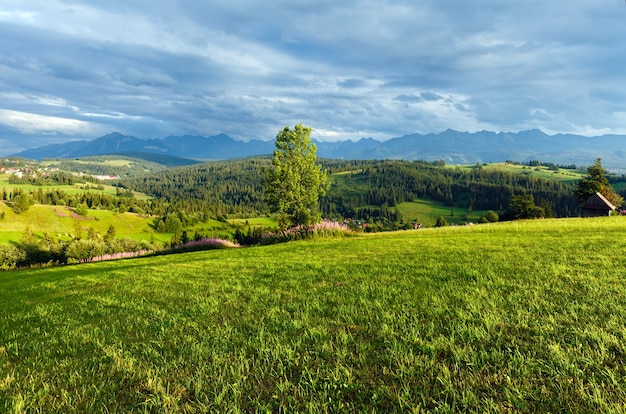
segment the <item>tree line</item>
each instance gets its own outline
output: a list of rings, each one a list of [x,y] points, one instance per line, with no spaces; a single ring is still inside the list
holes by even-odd
[[[462,207],[470,210],[492,210],[502,214],[506,211],[513,195],[532,194],[535,203],[543,208],[549,216],[568,217],[578,215],[578,203],[573,185],[529,175],[484,168],[463,169],[458,167],[445,167],[442,162],[380,160],[331,160],[319,159],[321,166],[331,174],[343,172],[341,179],[333,180],[325,195],[320,198],[321,214],[326,217],[362,218],[380,216],[394,222],[401,219],[395,207],[398,203],[426,198],[441,202],[450,207]],[[226,215],[230,216],[249,217],[268,214],[270,210],[264,191],[264,174],[271,166],[270,158],[250,158],[232,161],[217,162],[159,172],[145,177],[122,180],[119,184],[125,188],[146,193],[165,203],[166,214],[177,214],[182,211],[188,215],[220,217]]]

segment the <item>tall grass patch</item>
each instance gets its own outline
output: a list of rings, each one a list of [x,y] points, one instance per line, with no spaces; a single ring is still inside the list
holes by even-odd
[[[626,247],[626,220],[617,218],[546,220],[360,235],[349,238],[308,240],[262,247],[202,252],[0,274],[0,408],[6,411],[97,412],[309,411],[314,412],[499,412],[618,412],[626,410],[626,262],[619,257]]]

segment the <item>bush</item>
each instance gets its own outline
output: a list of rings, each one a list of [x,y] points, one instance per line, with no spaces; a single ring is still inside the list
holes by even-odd
[[[83,216],[87,216],[88,212],[88,206],[84,203],[82,203],[77,206],[76,206],[75,210],[76,214]]]
[[[491,210],[489,210],[484,217],[485,217],[488,222],[497,222],[499,221],[499,217],[498,214]]]
[[[23,193],[15,196],[12,201],[12,207],[13,211],[17,214],[27,211],[32,204],[33,204],[33,200],[27,194]]]
[[[25,258],[25,252],[12,245],[4,244],[0,244],[0,270],[8,270],[16,268],[18,263],[22,262]]]
[[[307,226],[301,225],[277,232],[269,233],[262,236],[260,243],[265,245],[291,241],[308,239],[316,237],[333,237],[350,233],[347,225],[331,222],[324,221],[319,223]]]

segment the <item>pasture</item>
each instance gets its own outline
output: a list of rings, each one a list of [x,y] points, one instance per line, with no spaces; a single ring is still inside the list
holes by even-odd
[[[468,222],[472,222],[476,223],[487,211],[479,210],[475,210],[469,213],[467,208],[459,207],[446,207],[441,203],[430,200],[420,199],[412,202],[407,202],[399,203],[396,207],[400,212],[405,220],[413,220],[418,222],[425,226],[430,227],[435,225],[438,217],[444,217],[448,224],[462,224]]]
[[[534,177],[559,181],[568,184],[575,184],[586,175],[586,170],[584,171],[562,168],[557,171],[551,169],[545,166],[528,166],[503,162],[499,162],[497,163],[489,163],[481,165],[480,168],[520,174],[530,175]],[[471,165],[464,165],[458,167],[467,169],[476,168],[476,164]],[[458,166],[452,165],[445,165],[449,168],[455,168]]]
[[[6,203],[0,201],[0,215],[4,212],[4,219],[0,219],[0,243],[17,242],[27,228],[33,231],[36,235],[41,236],[46,232],[55,237],[63,239],[69,238],[76,232],[77,224],[85,234],[91,226],[98,234],[105,234],[111,224],[115,227],[117,237],[125,237],[138,241],[144,240],[149,242],[152,238],[164,242],[169,242],[174,233],[157,233],[154,229],[154,222],[155,218],[128,212],[124,213],[119,213],[108,210],[89,210],[86,216],[77,215],[73,210],[64,206],[55,206],[36,204],[30,207],[28,211],[16,215]],[[219,221],[213,219],[190,226],[185,229],[190,237],[197,233],[210,237],[231,239],[238,227],[245,233],[249,228],[262,227],[277,227],[276,221],[266,217],[244,219],[229,219],[225,221]]]
[[[79,216],[70,209],[64,206],[55,206],[36,204],[30,207],[28,211],[17,214],[4,202],[0,202],[0,214],[4,213],[4,219],[0,219],[0,243],[14,242],[19,240],[24,231],[28,228],[40,237],[45,231],[55,237],[63,239],[71,237],[76,231],[78,225],[82,231],[87,232],[91,226],[98,234],[105,234],[110,225],[114,225],[118,237],[127,237],[139,241],[144,240],[149,241],[153,234],[155,238],[164,241],[171,239],[171,234],[167,235],[155,233],[151,226],[154,218],[147,217],[132,213],[118,213],[108,210],[88,210],[87,216]]]
[[[117,188],[109,184],[77,183],[70,185],[64,185],[60,184],[39,186],[31,184],[13,184],[8,182],[9,175],[3,174],[5,175],[0,175],[0,188],[7,192],[12,192],[15,188],[25,192],[38,191],[40,190],[44,192],[59,190],[71,195],[80,194],[87,192],[101,193],[115,196],[117,193]],[[136,199],[143,200],[151,199],[150,197],[142,193],[133,191],[133,195]]]
[[[91,264],[0,273],[0,410],[8,412],[323,412],[621,412],[626,410],[626,265],[624,258],[626,222],[622,216],[596,219],[541,220],[357,235],[342,238],[309,240],[262,247],[210,251]]]

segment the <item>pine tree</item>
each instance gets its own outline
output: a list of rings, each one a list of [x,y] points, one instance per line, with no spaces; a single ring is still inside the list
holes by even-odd
[[[607,171],[602,167],[601,158],[597,158],[593,165],[589,166],[587,169],[587,176],[583,177],[578,184],[575,194],[581,203],[587,200],[597,192],[601,193],[604,197],[616,207],[620,207],[624,201],[623,197],[616,193],[611,186],[607,177]]]

